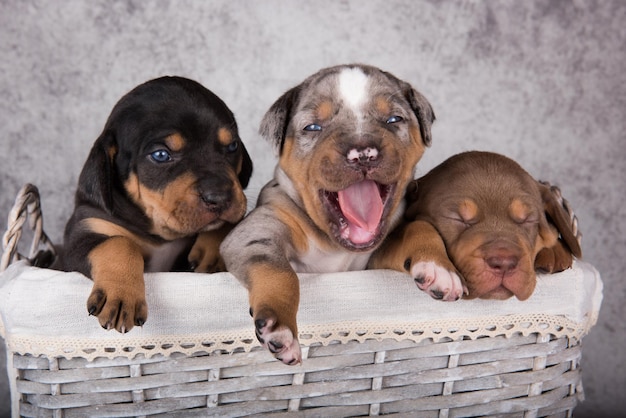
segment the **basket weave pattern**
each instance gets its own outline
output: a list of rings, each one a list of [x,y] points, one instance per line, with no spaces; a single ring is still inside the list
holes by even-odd
[[[74,416],[136,416],[156,414],[188,416],[238,416],[252,414],[280,415],[299,410],[306,416],[351,416],[405,413],[422,417],[454,417],[487,415],[534,416],[570,416],[581,394],[579,361],[581,356],[580,345],[565,337],[557,338],[532,334],[528,336],[492,337],[470,340],[415,343],[411,341],[376,340],[305,347],[305,361],[301,367],[287,367],[272,359],[262,350],[254,349],[248,353],[157,356],[135,358],[97,359],[91,363],[84,359],[45,358],[14,354],[13,363],[19,374],[17,389],[22,394],[21,415],[28,416]]]

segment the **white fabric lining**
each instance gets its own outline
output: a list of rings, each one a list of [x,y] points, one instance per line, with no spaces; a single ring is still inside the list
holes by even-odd
[[[253,323],[248,314],[247,292],[230,274],[146,273],[146,288],[149,310],[148,322],[142,327],[136,327],[126,334],[103,330],[96,319],[88,316],[85,305],[93,282],[78,273],[67,273],[30,267],[24,262],[17,262],[0,276],[0,332],[4,337],[10,352],[38,356],[93,359],[160,355],[248,351],[259,345],[254,336]],[[596,322],[602,299],[602,282],[596,268],[578,260],[570,270],[552,275],[540,275],[534,295],[523,303],[511,298],[505,301],[467,300],[444,302],[434,300],[419,290],[407,274],[386,270],[301,275],[301,302],[298,318],[301,343],[307,346],[340,342],[390,339],[415,341],[490,337],[537,333],[581,339]]]

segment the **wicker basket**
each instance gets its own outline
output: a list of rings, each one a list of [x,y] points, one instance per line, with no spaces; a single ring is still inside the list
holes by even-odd
[[[299,319],[304,364],[286,367],[258,346],[247,311],[247,293],[228,273],[209,275],[186,273],[146,274],[146,290],[150,312],[147,324],[124,335],[102,330],[95,319],[86,315],[85,302],[92,283],[82,275],[32,267],[26,260],[13,262],[0,277],[0,330],[7,343],[8,363],[14,416],[88,417],[101,416],[244,416],[248,415],[351,416],[396,414],[421,417],[518,416],[570,416],[581,396],[581,339],[595,323],[602,298],[602,283],[595,268],[578,260],[572,269],[558,274],[539,277],[537,289],[529,300],[439,302],[419,291],[405,274],[385,270],[301,276],[302,296]]]

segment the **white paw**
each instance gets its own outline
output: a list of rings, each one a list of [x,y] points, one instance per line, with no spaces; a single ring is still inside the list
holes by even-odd
[[[302,360],[301,348],[297,339],[293,335],[292,331],[287,326],[278,326],[274,327],[274,319],[255,319],[256,336],[260,343],[273,354],[275,358],[288,365],[293,365],[300,364]]]
[[[467,295],[468,291],[462,280],[457,273],[440,266],[434,262],[418,262],[411,267],[410,273],[419,288],[427,293],[435,299],[447,301],[455,301],[461,298],[464,293]]]

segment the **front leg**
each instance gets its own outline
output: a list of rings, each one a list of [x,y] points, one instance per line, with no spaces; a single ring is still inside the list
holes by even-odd
[[[298,278],[295,272],[289,268],[282,268],[271,263],[261,263],[250,266],[247,276],[250,306],[250,313],[253,318],[257,338],[262,345],[272,353],[274,357],[286,364],[291,365],[299,364],[302,360],[301,349],[297,337],[298,333],[296,317],[299,304],[299,285]]]
[[[108,330],[113,328],[122,333],[128,332],[134,325],[141,326],[145,323],[148,313],[147,304],[145,299],[144,268],[144,261],[140,247],[127,237],[115,236],[106,239],[91,250],[87,256],[90,266],[90,276],[94,283],[92,290],[87,302],[88,314],[97,316],[101,326]]]
[[[464,293],[467,294],[467,288],[447,254],[444,242],[435,228],[428,222],[420,220],[402,224],[387,238],[383,244],[374,254],[370,260],[368,268],[375,269],[391,269],[399,271],[408,272],[415,281],[418,287],[429,294],[434,298],[446,301],[454,301],[460,299]]]
[[[235,276],[247,289],[249,294],[250,312],[253,318],[256,335],[260,343],[282,362],[291,365],[300,363],[302,359],[301,350],[297,337],[298,333],[296,317],[299,304],[299,279],[288,260],[287,253],[293,253],[293,235],[285,223],[277,220],[275,211],[261,206],[252,212],[225,239],[220,249],[225,261],[227,270]]]
[[[225,224],[221,227],[214,230],[199,233],[188,255],[188,260],[192,268],[195,272],[206,273],[212,273],[224,271],[226,270],[225,264],[219,250],[220,245],[224,239],[233,228],[233,224]]]

